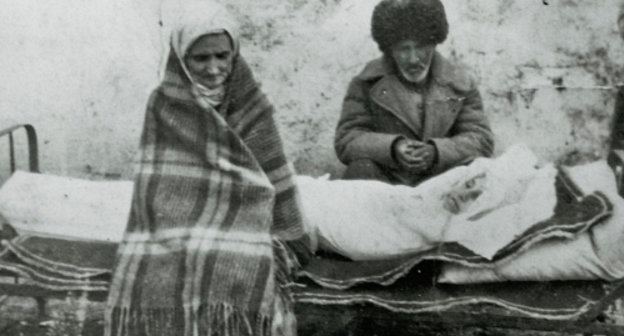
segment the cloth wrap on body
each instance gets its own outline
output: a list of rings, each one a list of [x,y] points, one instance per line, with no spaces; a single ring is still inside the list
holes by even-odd
[[[273,109],[255,81],[249,68],[241,56],[236,55],[223,103],[218,110],[199,106],[190,90],[191,83],[185,75],[179,59],[171,52],[163,82],[150,96],[141,140],[139,161],[128,228],[119,249],[110,289],[106,335],[139,335],[148,334],[169,335],[269,335],[275,327],[274,318],[279,309],[285,314],[291,311],[291,301],[286,286],[291,281],[296,261],[281,242],[297,240],[303,236],[301,216],[296,206],[296,191],[272,115]]]

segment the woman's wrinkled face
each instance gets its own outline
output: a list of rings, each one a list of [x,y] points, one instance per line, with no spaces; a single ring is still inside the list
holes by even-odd
[[[205,35],[197,39],[188,50],[184,58],[187,67],[193,79],[209,89],[213,89],[223,84],[227,79],[232,70],[234,51],[230,38],[226,33],[214,34]]]
[[[435,45],[420,45],[413,40],[408,39],[399,42],[392,46],[391,51],[391,55],[400,72],[405,79],[411,82],[416,83],[422,82],[427,76],[435,49]]]

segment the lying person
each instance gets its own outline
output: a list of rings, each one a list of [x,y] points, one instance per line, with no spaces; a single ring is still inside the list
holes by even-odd
[[[352,181],[340,180],[332,181],[299,176],[297,182],[301,189],[304,213],[310,226],[309,231],[318,236],[320,247],[355,260],[385,259],[429,249],[443,242],[455,241],[486,257],[491,257],[496,251],[512,241],[515,235],[542,220],[552,216],[557,199],[556,191],[554,187],[557,170],[551,164],[536,170],[537,159],[527,147],[517,146],[511,148],[497,159],[478,159],[470,165],[457,167],[425,182],[416,187],[395,186],[375,181]]]

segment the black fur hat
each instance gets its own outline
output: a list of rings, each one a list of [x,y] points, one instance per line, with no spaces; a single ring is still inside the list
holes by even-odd
[[[406,39],[412,39],[421,44],[440,44],[446,39],[448,32],[448,24],[445,12],[444,7],[440,0],[383,0],[377,4],[373,12],[371,27],[373,38],[383,52],[389,51],[391,46],[396,43]]]

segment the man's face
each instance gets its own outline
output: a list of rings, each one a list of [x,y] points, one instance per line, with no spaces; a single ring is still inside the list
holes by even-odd
[[[408,39],[397,43],[391,47],[391,55],[403,77],[407,80],[414,83],[421,83],[427,76],[435,49],[435,45],[420,45],[414,41]]]
[[[211,34],[200,37],[189,49],[185,57],[185,62],[192,77],[201,84],[210,89],[213,89],[223,84],[227,79],[232,69],[233,58],[234,56],[232,45],[228,36],[224,34]]]

